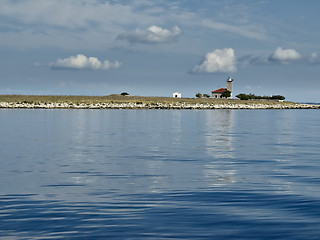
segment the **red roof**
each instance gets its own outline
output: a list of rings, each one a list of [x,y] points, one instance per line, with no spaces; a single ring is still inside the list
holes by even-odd
[[[212,91],[212,93],[223,93],[227,91],[227,89],[225,88],[222,88]]]

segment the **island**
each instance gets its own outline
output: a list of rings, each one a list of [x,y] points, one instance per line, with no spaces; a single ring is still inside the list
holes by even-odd
[[[162,97],[149,97],[115,94],[105,96],[69,96],[37,95],[0,95],[0,108],[23,109],[320,109],[320,105],[308,104],[304,104],[286,101],[264,100],[248,100],[226,99],[204,98],[184,98]]]

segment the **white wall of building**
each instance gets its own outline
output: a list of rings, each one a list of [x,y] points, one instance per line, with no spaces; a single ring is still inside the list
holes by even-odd
[[[172,96],[174,97],[172,98],[181,98],[182,96],[180,92],[174,92]]]

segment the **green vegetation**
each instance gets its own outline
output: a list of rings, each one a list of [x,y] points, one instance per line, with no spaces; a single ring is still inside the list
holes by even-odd
[[[220,97],[222,98],[226,98],[231,97],[231,91],[227,90],[223,93],[222,93]]]
[[[258,96],[254,94],[251,94],[251,93],[247,95],[248,94],[240,93],[242,94],[237,94],[239,95],[235,96],[241,100],[258,100],[256,99],[263,100],[285,100],[285,97],[280,95],[264,96]]]
[[[199,93],[198,92],[195,96],[198,98],[202,98],[203,96],[203,94]]]
[[[249,100],[249,96],[245,94],[239,94],[235,96],[241,100]]]
[[[210,95],[206,94],[197,93],[195,96],[198,98],[210,98]]]

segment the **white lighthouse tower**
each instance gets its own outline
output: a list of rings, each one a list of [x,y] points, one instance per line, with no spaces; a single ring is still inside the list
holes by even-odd
[[[232,92],[233,82],[234,80],[229,76],[227,79],[227,90],[231,92],[230,98],[232,98]]]

